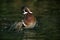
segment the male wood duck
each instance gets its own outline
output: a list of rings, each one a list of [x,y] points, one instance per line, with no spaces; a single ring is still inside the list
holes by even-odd
[[[26,29],[31,29],[35,27],[36,23],[36,19],[32,14],[32,13],[29,8],[25,7],[23,9],[24,14],[23,12],[24,16],[24,19],[23,20],[19,22],[15,22],[10,28],[8,31],[14,30],[15,29],[18,33],[21,29],[22,31],[24,27]]]
[[[24,28],[34,28],[36,23],[36,19],[32,14],[32,13],[28,7],[24,7],[23,10],[24,14],[23,12],[24,16],[24,20],[23,18],[22,23],[24,26]]]

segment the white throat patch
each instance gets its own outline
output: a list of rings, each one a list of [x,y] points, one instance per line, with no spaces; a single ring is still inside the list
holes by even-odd
[[[29,12],[25,12],[22,14],[27,14]]]
[[[23,14],[27,14],[28,12],[24,12]],[[29,12],[30,13],[32,14],[32,12]]]

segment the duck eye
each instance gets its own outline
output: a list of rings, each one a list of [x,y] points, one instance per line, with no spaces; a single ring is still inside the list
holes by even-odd
[[[25,12],[28,12],[26,9]]]

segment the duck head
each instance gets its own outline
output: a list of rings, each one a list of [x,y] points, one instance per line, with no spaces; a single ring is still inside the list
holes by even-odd
[[[24,7],[23,9],[23,13],[24,15],[27,14],[32,14],[31,10],[27,7]]]

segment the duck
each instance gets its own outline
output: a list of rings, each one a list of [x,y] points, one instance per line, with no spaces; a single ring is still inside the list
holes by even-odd
[[[35,27],[36,23],[37,23],[36,18],[33,14],[33,12],[27,7],[23,7],[23,9],[22,9],[24,17],[21,21],[17,22],[16,22],[12,25],[11,26],[8,31],[12,31],[11,30],[15,32],[19,32],[24,29],[33,29]]]
[[[23,13],[24,17],[22,21],[22,23],[25,29],[30,29],[35,27],[36,23],[36,18],[33,14],[31,10],[27,7],[24,7],[23,9]]]

